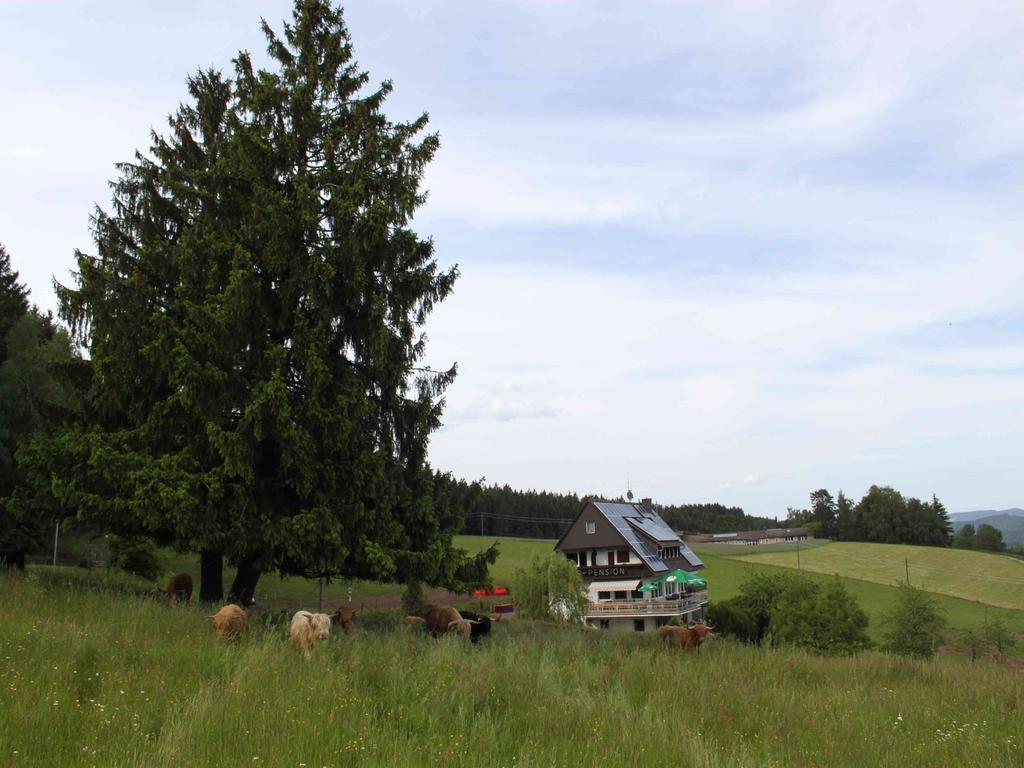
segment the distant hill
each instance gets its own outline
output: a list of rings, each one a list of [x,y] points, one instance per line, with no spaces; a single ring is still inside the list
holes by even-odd
[[[970,523],[976,527],[982,524],[989,524],[1002,532],[1005,543],[1009,546],[1024,544],[1024,510],[1017,507],[1005,510],[984,510],[952,514],[949,516],[955,530],[959,530],[964,525]]]
[[[949,514],[949,518],[955,527],[959,528],[962,524],[969,523],[975,523],[978,519],[994,516],[1024,517],[1024,509],[1016,508],[1001,510],[980,510],[956,513]]]
[[[996,528],[1002,532],[1004,541],[1009,547],[1018,544],[1024,544],[1024,517],[1005,514],[998,514],[987,517],[983,517],[976,521],[975,525],[987,524]]]

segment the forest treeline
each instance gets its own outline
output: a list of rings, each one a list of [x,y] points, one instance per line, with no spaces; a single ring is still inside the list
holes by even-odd
[[[810,493],[811,508],[802,510],[789,508],[785,525],[806,527],[813,536],[835,540],[948,547],[953,544],[953,529],[944,505],[935,495],[930,502],[904,496],[892,487],[872,485],[859,502],[855,503],[840,490],[835,497],[825,488]]]
[[[542,491],[514,489],[507,485],[482,486],[460,480],[455,491],[458,496],[457,506],[465,512],[463,534],[557,539],[563,535],[587,498],[604,498],[598,494],[561,494]],[[741,508],[712,503],[674,505],[655,505],[655,509],[673,529],[694,533],[766,529],[780,524],[776,519],[747,516]]]

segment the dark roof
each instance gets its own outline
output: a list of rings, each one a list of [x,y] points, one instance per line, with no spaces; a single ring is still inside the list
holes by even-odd
[[[631,547],[652,571],[659,572],[669,570],[669,565],[658,557],[658,545],[679,546],[681,556],[693,568],[703,567],[703,563],[671,528],[654,512],[639,504],[595,500],[591,502],[622,536]]]

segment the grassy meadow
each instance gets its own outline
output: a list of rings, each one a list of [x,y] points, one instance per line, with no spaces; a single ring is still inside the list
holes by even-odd
[[[823,546],[800,549],[800,566],[802,570],[843,576],[886,585],[892,585],[906,580],[908,570],[911,583],[937,593],[1005,608],[1024,610],[1024,561],[996,554],[957,549],[851,542],[832,542]],[[750,552],[754,547],[735,547],[741,550],[744,562],[792,568],[797,568],[797,554],[795,548],[779,551]]]
[[[1006,766],[1024,764],[1022,675],[987,662],[945,657],[926,662],[905,661],[876,653],[833,659],[710,641],[699,655],[656,647],[652,635],[615,635],[516,621],[496,624],[492,636],[475,647],[451,637],[437,642],[393,620],[379,620],[348,635],[334,636],[307,661],[286,643],[284,626],[256,627],[244,639],[230,644],[213,638],[203,610],[122,594],[87,582],[98,577],[79,574],[68,583],[32,568],[28,576],[0,575],[0,765],[9,766],[386,766],[577,766],[583,755],[682,766]]]
[[[763,555],[723,556],[720,544],[706,549],[704,545],[696,545],[694,549],[706,565],[702,575],[707,575],[710,600],[726,600],[738,594],[740,586],[750,573],[785,567],[765,564],[762,559]],[[960,632],[980,629],[988,618],[1000,617],[1012,631],[1024,633],[1024,611],[996,607],[977,600],[961,599],[934,592],[935,599],[952,630]],[[840,575],[841,582],[869,616],[868,634],[877,644],[883,641],[883,620],[895,604],[898,591],[897,587]],[[836,578],[830,573],[819,573],[802,569],[802,573],[813,580],[824,581]],[[824,553],[836,544],[830,544],[813,551]],[[938,549],[937,554],[952,553],[954,550]],[[801,548],[801,566],[804,560],[804,552]],[[929,584],[921,584],[926,589],[932,591]],[[870,547],[875,545],[855,544],[861,546]],[[749,552],[749,548],[742,548],[742,552]]]

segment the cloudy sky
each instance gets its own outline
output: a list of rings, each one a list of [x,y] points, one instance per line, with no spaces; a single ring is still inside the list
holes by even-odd
[[[1024,505],[1021,472],[1024,455],[1024,224],[1020,196],[1024,171],[1024,5],[1010,2],[828,3],[620,2],[481,2],[377,0],[352,4],[347,12],[357,57],[374,79],[395,81],[388,114],[405,119],[426,110],[444,145],[426,178],[431,195],[415,226],[435,240],[439,258],[463,271],[456,293],[430,320],[430,363],[459,362],[460,376],[450,392],[445,428],[433,439],[433,463],[461,475],[526,488],[619,495],[627,488],[665,503],[719,501],[759,515],[780,516],[819,486],[858,497],[874,482],[922,497],[936,493],[951,511]],[[0,236],[38,304],[53,307],[52,276],[67,282],[75,247],[89,250],[88,217],[93,204],[106,204],[115,162],[128,159],[184,96],[184,76],[201,66],[224,67],[240,48],[262,53],[259,16],[277,25],[289,12],[289,2],[50,2],[2,0],[0,10]]]

